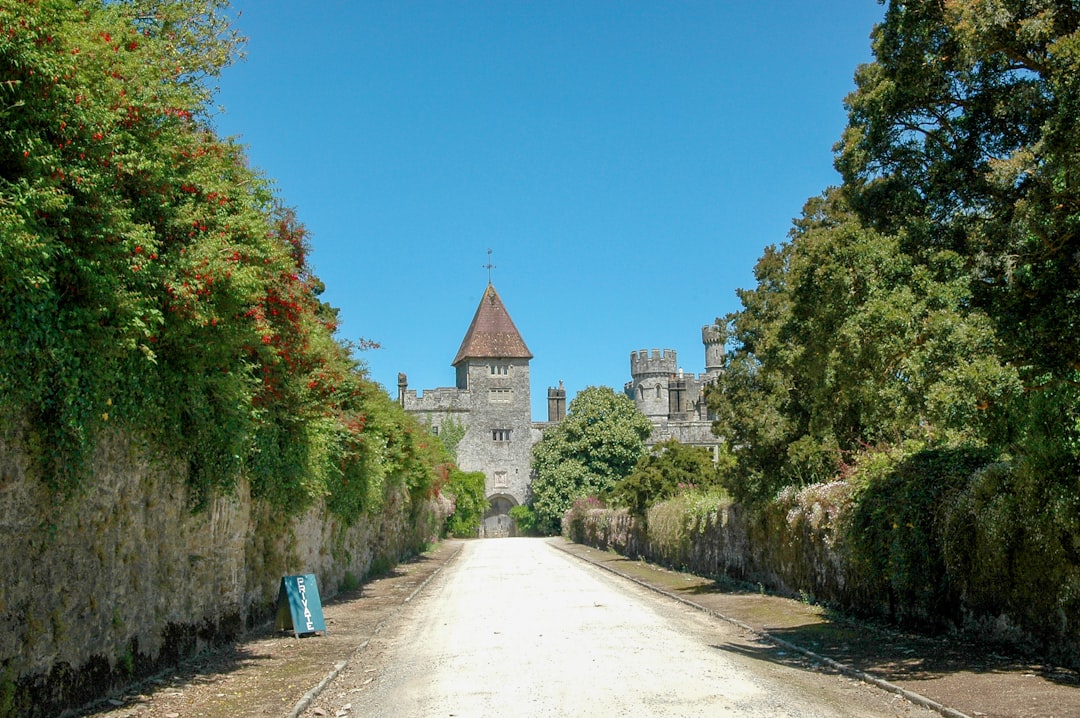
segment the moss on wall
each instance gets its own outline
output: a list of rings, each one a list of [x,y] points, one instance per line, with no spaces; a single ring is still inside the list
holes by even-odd
[[[106,436],[94,455],[93,481],[61,503],[34,474],[23,435],[10,428],[0,439],[0,573],[6,580],[0,583],[0,716],[52,715],[96,697],[114,687],[237,635],[270,617],[282,574],[315,573],[324,598],[331,598],[348,576],[366,576],[373,566],[388,565],[422,549],[445,519],[446,502],[412,500],[403,482],[388,482],[381,512],[346,521],[319,504],[292,518],[255,499],[242,481],[230,495],[215,497],[205,510],[193,513],[180,468],[151,459],[121,435]]]

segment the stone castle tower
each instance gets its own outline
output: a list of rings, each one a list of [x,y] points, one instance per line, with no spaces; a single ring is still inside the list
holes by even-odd
[[[531,448],[540,438],[545,424],[532,422],[529,362],[533,358],[494,287],[489,283],[452,364],[456,371],[456,387],[425,390],[420,394],[408,389],[405,374],[398,375],[399,401],[405,410],[414,414],[437,435],[452,421],[466,429],[456,448],[458,465],[463,471],[482,471],[486,478],[486,494],[491,506],[484,519],[480,534],[487,536],[510,535],[513,531],[513,523],[508,514],[510,508],[528,501],[531,482]],[[565,390],[561,388],[548,391],[549,421],[559,421],[565,413]]]
[[[705,349],[705,373],[698,375],[684,372],[678,365],[676,352],[670,349],[630,352],[631,381],[624,386],[625,393],[634,400],[636,407],[653,421],[654,429],[647,443],[650,447],[672,437],[683,444],[707,447],[715,452],[721,440],[711,432],[712,419],[709,415],[705,399],[705,387],[715,382],[722,370],[724,354],[724,338],[720,329],[713,324],[702,327],[702,339]]]

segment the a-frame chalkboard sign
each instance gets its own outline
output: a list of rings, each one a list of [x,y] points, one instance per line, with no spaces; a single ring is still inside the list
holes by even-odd
[[[277,602],[276,629],[281,630],[292,630],[295,636],[308,635],[326,632],[325,621],[323,616],[316,578],[314,574],[284,576],[281,580]]]

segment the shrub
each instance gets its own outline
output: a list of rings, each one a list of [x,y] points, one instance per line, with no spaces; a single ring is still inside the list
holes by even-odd
[[[932,625],[959,616],[959,596],[947,570],[942,540],[947,514],[946,508],[967,485],[976,471],[992,463],[992,454],[985,449],[959,448],[924,449],[910,454],[900,451],[890,457],[891,461],[871,461],[861,470],[849,529],[853,558],[871,580],[877,582],[878,593],[886,598],[887,606],[879,607],[902,622]]]
[[[509,515],[514,521],[519,533],[525,535],[533,535],[536,529],[536,516],[532,509],[526,505],[520,505],[510,508]]]
[[[485,497],[485,475],[481,472],[463,472],[455,467],[450,470],[447,490],[454,496],[454,511],[447,519],[447,532],[451,535],[462,538],[476,536],[488,503]]]

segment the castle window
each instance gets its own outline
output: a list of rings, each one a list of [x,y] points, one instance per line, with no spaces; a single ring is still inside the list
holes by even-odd
[[[496,442],[509,442],[511,435],[511,429],[492,429],[492,440]]]
[[[512,401],[512,390],[509,388],[499,387],[489,389],[488,398],[489,396],[489,402],[508,402]]]
[[[655,388],[656,396],[657,400],[658,399],[662,398],[661,391],[661,385],[657,384]]]
[[[490,364],[489,367],[490,374],[494,376],[504,376],[509,374],[509,366],[505,364]]]
[[[438,425],[434,425],[431,427],[431,431],[432,435],[438,436],[439,434],[439,427]]]

